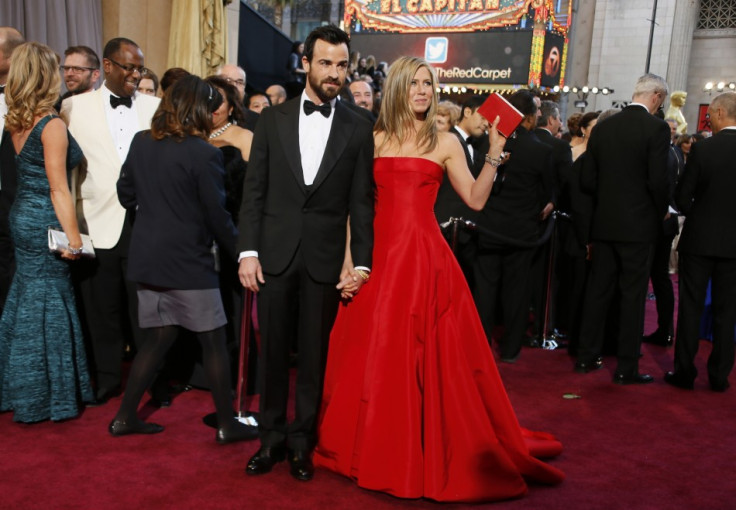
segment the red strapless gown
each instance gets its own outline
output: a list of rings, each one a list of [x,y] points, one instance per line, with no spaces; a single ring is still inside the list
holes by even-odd
[[[341,306],[331,336],[315,458],[315,464],[356,479],[359,486],[406,498],[428,498],[439,501],[487,501],[519,497],[527,491],[525,479],[558,484],[565,474],[533,457],[559,455],[562,446],[551,435],[521,430],[506,394],[464,277],[439,228],[432,209],[443,174],[441,166],[423,158],[377,158],[373,166],[377,189],[373,267],[371,280],[351,303]]]

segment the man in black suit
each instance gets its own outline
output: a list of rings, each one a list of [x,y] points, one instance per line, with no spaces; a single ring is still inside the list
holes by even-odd
[[[599,368],[606,314],[617,286],[620,293],[619,331],[617,351],[618,363],[614,378],[616,384],[640,384],[652,382],[653,378],[638,371],[644,316],[644,307],[653,246],[667,212],[668,194],[667,162],[669,146],[669,126],[652,114],[658,110],[667,96],[667,84],[662,78],[652,74],[640,77],[635,86],[632,103],[616,115],[596,125],[589,140],[581,179],[582,189],[595,197],[591,231],[591,271],[586,290],[576,371],[583,373]]]
[[[558,104],[552,101],[541,101],[535,134],[540,141],[552,148],[552,163],[553,195],[551,200],[542,211],[542,219],[546,219],[555,208],[569,213],[571,208],[569,193],[562,193],[567,190],[564,183],[568,180],[572,165],[572,153],[570,144],[556,137],[562,126]],[[560,249],[561,243],[558,242],[555,247],[556,272],[549,277],[554,279],[550,291],[555,297],[550,299],[550,316],[553,320],[551,324],[559,325],[555,317],[567,317],[570,286],[566,284],[572,279],[565,271],[569,266],[568,257],[565,251]],[[548,268],[549,250],[552,245],[548,243],[538,248],[534,258],[532,273],[533,298],[532,305],[536,308],[534,329],[542,339],[549,333],[542,330],[544,323],[544,292]],[[557,224],[558,238],[565,238],[571,228],[570,223],[562,221]],[[558,293],[558,281],[563,282]],[[533,339],[533,345],[537,346],[537,341]]]
[[[244,188],[245,200],[241,209],[239,224],[240,280],[247,289],[257,292],[261,337],[260,449],[248,462],[246,473],[253,475],[269,472],[274,464],[284,459],[288,450],[292,476],[300,480],[310,480],[313,475],[311,453],[315,445],[316,422],[321,396],[329,335],[337,312],[341,287],[348,282],[360,284],[367,279],[371,261],[373,238],[372,230],[374,189],[372,175],[373,151],[372,125],[335,99],[345,81],[349,55],[349,37],[333,25],[316,28],[306,39],[303,62],[308,84],[301,96],[264,110],[255,133]],[[298,347],[295,420],[287,425],[286,412],[289,382],[289,347],[296,334]],[[346,240],[348,217],[352,260],[346,259]]]
[[[502,305],[505,331],[500,343],[501,361],[512,363],[518,358],[527,330],[529,304],[531,299],[529,275],[534,248],[523,245],[533,243],[538,239],[541,214],[546,204],[551,201],[552,179],[550,164],[551,158],[551,149],[539,141],[532,131],[536,125],[537,109],[533,96],[528,90],[520,90],[510,97],[510,102],[525,116],[513,135],[508,139],[504,151],[510,153],[510,159],[498,169],[504,180],[498,193],[492,195],[478,216],[478,223],[487,230],[504,237],[502,242],[481,233],[478,238],[478,253],[474,267],[475,285],[473,294],[483,326],[489,341],[496,321],[496,308],[499,298]],[[494,188],[500,184],[497,176]]]
[[[15,153],[9,132],[3,129],[7,108],[4,89],[8,76],[11,60],[11,55],[14,49],[24,42],[24,38],[14,27],[0,27],[0,187],[0,316],[12,281],[15,268],[14,250],[8,222],[10,209],[15,197],[17,183],[16,182]]]
[[[480,152],[474,149],[471,143],[473,139],[483,137],[488,126],[488,121],[478,112],[478,108],[483,104],[485,97],[481,96],[472,96],[462,104],[461,117],[456,126],[451,127],[450,131],[459,139],[465,153],[467,165],[474,177],[478,176],[485,162],[484,156],[487,152]],[[448,179],[444,178],[439,190],[434,209],[437,220],[441,223],[446,222],[452,217],[470,220],[475,219],[476,213],[468,207],[455,191]],[[476,236],[468,231],[459,230],[454,249],[456,257],[471,290],[474,286],[473,267],[476,251]],[[445,235],[452,245],[452,226]]]
[[[708,279],[712,284],[712,301],[714,318],[713,345],[707,366],[710,386],[713,391],[723,392],[729,387],[728,376],[734,365],[734,329],[736,325],[736,227],[732,215],[733,190],[736,186],[736,92],[725,92],[714,99],[708,109],[713,136],[693,145],[675,195],[677,205],[686,218],[678,246],[679,256],[679,314],[675,349],[674,372],[668,372],[665,376],[666,383],[691,390],[697,373],[694,361],[698,349],[700,320],[704,306]]]

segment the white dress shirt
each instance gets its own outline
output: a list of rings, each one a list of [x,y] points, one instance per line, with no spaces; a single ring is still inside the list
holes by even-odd
[[[460,127],[456,125],[455,128],[460,134],[465,142],[465,146],[466,146],[472,161],[475,161],[474,153],[474,149],[470,143],[468,141],[469,135],[465,132]]]
[[[304,181],[306,185],[311,185],[314,181],[323,157],[329,136],[334,115],[334,111],[336,99],[330,101],[331,110],[329,117],[324,117],[320,112],[314,112],[310,115],[305,114],[303,106],[305,101],[310,100],[305,90],[301,97],[299,111],[299,144],[302,166]]]
[[[140,130],[140,125],[136,109],[135,94],[132,98],[132,104],[131,109],[121,105],[114,109],[110,104],[110,96],[115,95],[103,83],[102,92],[104,106],[108,127],[121,162],[125,162],[134,135]]]

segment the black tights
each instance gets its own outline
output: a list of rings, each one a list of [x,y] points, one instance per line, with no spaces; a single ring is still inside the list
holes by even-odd
[[[137,408],[146,390],[152,383],[167,353],[178,336],[178,326],[164,326],[144,330],[145,339],[134,360],[120,408],[116,416],[117,419],[131,423],[138,421]],[[234,421],[230,388],[230,372],[226,344],[226,335],[224,326],[214,330],[196,333],[203,351],[203,364],[214,401],[219,426],[226,428]]]

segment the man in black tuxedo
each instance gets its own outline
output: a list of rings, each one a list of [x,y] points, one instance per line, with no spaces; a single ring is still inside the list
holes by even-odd
[[[634,88],[632,103],[616,115],[596,125],[589,140],[581,179],[582,189],[595,197],[591,231],[591,272],[587,284],[576,371],[583,373],[599,368],[606,314],[617,286],[620,293],[619,330],[617,352],[618,364],[613,381],[618,384],[640,384],[652,382],[653,378],[638,371],[644,316],[644,307],[653,246],[668,208],[668,186],[667,165],[669,145],[669,126],[652,114],[658,110],[667,96],[667,84],[662,78],[652,74],[640,77]]]
[[[261,337],[260,450],[247,462],[246,473],[253,475],[269,472],[274,464],[284,459],[288,449],[292,476],[300,480],[310,480],[313,475],[311,453],[315,445],[316,423],[321,396],[329,335],[337,312],[341,288],[348,282],[360,284],[367,279],[372,255],[374,190],[372,174],[373,154],[372,125],[335,98],[345,81],[349,55],[349,37],[335,26],[321,26],[306,38],[303,62],[308,84],[301,96],[263,111],[254,136],[244,187],[244,199],[239,222],[240,280],[247,289],[257,292]],[[294,335],[298,345],[295,420],[288,424],[286,417],[289,382],[289,348]],[[352,260],[346,258],[346,240],[348,217]]]
[[[488,122],[477,110],[485,101],[485,96],[472,96],[462,104],[461,117],[456,126],[451,127],[450,131],[459,139],[465,153],[467,165],[474,177],[478,176],[485,162],[484,156],[487,152],[478,152],[471,143],[473,139],[483,137],[488,127]],[[455,191],[448,178],[444,178],[439,190],[434,209],[437,220],[441,223],[446,222],[452,217],[472,220],[476,218],[476,213],[468,207]],[[455,254],[461,268],[471,289],[474,287],[473,267],[476,251],[476,236],[468,231],[460,230],[456,239]],[[452,226],[446,233],[446,237],[452,244]]]
[[[12,53],[15,48],[24,42],[24,37],[13,27],[0,27],[0,187],[0,316],[12,281],[15,268],[14,250],[8,221],[10,209],[14,200],[17,186],[16,180],[15,153],[9,132],[3,129],[7,110],[4,90],[10,67]]]
[[[558,104],[552,101],[541,101],[535,134],[540,141],[552,149],[552,171],[553,193],[551,202],[545,205],[541,218],[546,219],[555,208],[569,213],[571,208],[570,197],[564,184],[568,179],[572,166],[572,153],[570,144],[556,137],[562,126]],[[571,276],[565,272],[570,265],[566,252],[560,249],[561,243],[557,242],[555,249],[556,271],[549,277],[554,279],[550,291],[555,297],[550,299],[550,316],[553,320],[551,324],[560,325],[556,319],[558,317],[567,317],[567,313],[571,286],[566,284],[571,280]],[[548,332],[542,330],[544,323],[544,300],[549,251],[551,244],[547,243],[536,250],[532,272],[532,305],[536,308],[534,329],[543,340]],[[563,239],[570,234],[571,224],[563,220],[557,223],[558,238]],[[533,345],[538,345],[537,341],[533,339]],[[564,282],[558,289],[558,282]]]
[[[736,325],[736,227],[732,215],[733,191],[736,187],[736,92],[725,92],[714,99],[708,109],[713,136],[693,145],[676,190],[675,199],[679,209],[686,217],[679,243],[679,314],[675,349],[674,372],[668,372],[665,376],[666,383],[691,390],[697,373],[694,361],[698,349],[700,320],[704,306],[708,279],[712,284],[712,302],[714,318],[713,345],[707,366],[710,386],[713,391],[724,391],[729,387],[728,376],[734,365],[734,329]]]
[[[539,141],[532,131],[536,125],[537,109],[533,96],[528,90],[521,90],[512,95],[509,101],[524,115],[522,122],[507,142],[504,151],[510,153],[510,159],[498,169],[503,178],[502,184],[497,176],[494,189],[500,184],[500,190],[491,196],[477,218],[480,226],[506,239],[497,240],[481,233],[478,238],[478,253],[474,267],[475,285],[473,294],[483,326],[489,341],[496,321],[496,308],[499,298],[502,306],[505,331],[500,343],[501,361],[512,363],[518,358],[527,330],[529,304],[531,299],[529,275],[534,248],[523,245],[538,241],[540,220],[543,209],[551,200],[552,189],[551,160],[551,149]]]

